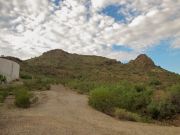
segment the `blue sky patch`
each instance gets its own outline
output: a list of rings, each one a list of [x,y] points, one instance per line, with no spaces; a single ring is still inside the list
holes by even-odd
[[[58,6],[62,0],[54,0],[55,5]]]
[[[159,65],[164,68],[170,71],[177,72],[175,73],[180,73],[180,50],[174,49],[170,47],[172,42],[172,40],[164,40],[162,41],[156,46],[148,50],[147,53],[154,61],[157,65]]]
[[[115,21],[126,23],[132,20],[132,19],[140,14],[140,12],[136,11],[135,11],[132,9],[125,9],[128,8],[124,6],[126,5],[110,5],[108,6],[101,11],[101,13],[102,13],[115,19]],[[121,8],[124,12],[124,10],[127,10],[125,14],[125,12],[123,13],[121,12]]]
[[[134,51],[130,48],[125,46],[116,45],[113,45],[112,47],[112,51],[124,51],[129,52]]]
[[[119,13],[119,9],[122,7],[119,5],[110,5],[108,6],[101,11],[102,13],[108,16],[111,16],[112,17],[117,21],[125,22],[126,21],[126,17],[122,14]]]

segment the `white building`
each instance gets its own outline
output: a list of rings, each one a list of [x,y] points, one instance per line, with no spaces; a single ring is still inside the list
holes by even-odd
[[[20,68],[19,64],[13,61],[2,58],[0,58],[0,74],[5,76],[7,80],[7,82],[13,81],[14,80],[19,79],[19,74]]]

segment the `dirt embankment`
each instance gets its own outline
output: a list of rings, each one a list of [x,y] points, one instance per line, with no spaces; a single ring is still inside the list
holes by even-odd
[[[180,135],[180,127],[173,127],[159,126],[151,124],[147,124],[130,122],[119,121],[106,115],[91,108],[88,104],[88,97],[84,95],[80,95],[70,90],[63,87],[64,86],[58,85],[60,86],[52,86],[52,89],[49,91],[40,92],[39,94],[41,98],[39,103],[29,109],[23,110],[25,109],[10,108],[6,106],[0,107],[0,135]]]

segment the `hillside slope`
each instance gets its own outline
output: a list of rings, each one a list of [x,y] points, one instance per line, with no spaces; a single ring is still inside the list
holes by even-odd
[[[177,83],[180,83],[180,75],[170,72],[160,67],[155,65],[154,63],[149,57],[144,54],[140,55],[135,59],[126,64],[122,64],[122,63],[115,60],[97,56],[92,56],[73,54],[68,53],[62,50],[55,50],[49,51],[38,57],[28,60],[21,63],[21,68],[23,73],[30,73],[36,75],[56,76],[56,77],[67,80],[75,80],[73,79],[84,81],[94,82],[99,83],[114,83],[122,81],[127,81],[136,83],[151,84],[158,89],[163,89]]]

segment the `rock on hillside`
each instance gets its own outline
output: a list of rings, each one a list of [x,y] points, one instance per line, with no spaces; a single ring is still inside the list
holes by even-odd
[[[140,68],[148,70],[148,69],[152,69],[152,68],[156,67],[156,66],[150,57],[149,58],[146,54],[143,54],[139,55],[136,59],[129,62],[129,64],[130,64],[136,67],[136,68]]]

